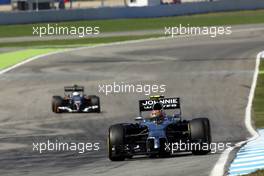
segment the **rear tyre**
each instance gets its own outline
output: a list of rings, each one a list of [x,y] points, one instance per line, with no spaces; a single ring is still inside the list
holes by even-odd
[[[193,144],[196,144],[194,148],[192,149],[192,153],[195,155],[203,155],[207,154],[211,151],[210,148],[211,140],[211,136],[210,123],[208,118],[198,118],[190,121],[191,140]]]
[[[63,101],[62,97],[58,96],[53,96],[52,99],[52,111],[55,113],[60,113],[61,112],[58,107],[62,106],[63,105]]]
[[[124,151],[124,142],[125,130],[122,124],[115,124],[117,125],[113,125],[109,128],[108,143],[108,155],[110,160],[113,161],[122,161],[126,158],[125,157],[123,149]]]

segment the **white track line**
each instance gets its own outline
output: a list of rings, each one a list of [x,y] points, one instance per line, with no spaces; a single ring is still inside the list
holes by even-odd
[[[70,51],[74,51],[91,48],[95,48],[105,46],[115,46],[115,45],[139,43],[147,41],[151,41],[160,40],[169,39],[173,38],[169,36],[164,36],[162,37],[155,37],[151,38],[134,40],[117,42],[110,43],[104,44],[97,44],[93,46],[85,46],[73,48],[57,51],[49,53],[36,56],[33,57],[19,63],[5,69],[1,70],[0,71],[0,75],[12,70],[18,67],[35,60],[38,59],[48,56],[52,55],[66,52]],[[252,28],[248,28],[250,29],[235,29],[231,32],[243,32],[252,31],[256,31],[256,29]],[[206,36],[204,35],[195,35],[187,34],[185,35],[180,35],[174,38],[196,37],[194,36]],[[263,28],[262,28],[258,30],[263,30]],[[264,56],[264,51],[263,54],[263,58]],[[254,132],[254,129],[253,130]]]
[[[52,52],[45,54],[35,56],[28,59],[5,69],[0,70],[0,75],[1,75],[10,71],[16,68],[33,61],[38,59],[52,55],[53,55],[66,52],[74,51],[91,48],[95,48],[105,46],[112,46],[124,44],[130,44],[143,42],[147,41],[160,40],[169,39],[166,37],[158,37],[154,38],[142,39],[136,40],[124,41],[120,42],[116,42],[104,44],[97,44],[93,46],[85,46],[73,48],[60,50],[58,51]]]
[[[259,135],[255,129],[253,127],[251,121],[251,112],[252,104],[254,97],[255,89],[256,87],[259,70],[260,60],[264,55],[264,51],[261,52],[257,54],[256,60],[255,69],[252,82],[247,104],[245,112],[245,118],[244,122],[247,129],[252,136],[252,137],[247,140],[236,143],[235,146],[227,149],[222,153],[216,164],[210,174],[210,176],[222,176],[226,173],[224,173],[225,169],[225,166],[227,163],[230,152],[235,148],[240,147],[246,143],[250,141],[255,140]]]
[[[0,71],[0,75],[1,75],[12,70],[25,64],[37,59],[47,56],[52,55],[54,54],[64,52],[62,51],[55,51],[57,52],[53,52],[45,54],[35,56],[25,60],[26,61],[19,62],[19,63],[5,69],[1,70]]]

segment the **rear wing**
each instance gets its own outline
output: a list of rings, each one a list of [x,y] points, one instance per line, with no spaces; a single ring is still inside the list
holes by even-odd
[[[153,105],[157,103],[161,103],[163,107],[164,110],[175,109],[181,109],[180,103],[180,99],[179,97],[171,98],[164,98],[163,96],[158,98],[156,97],[151,97],[151,99],[145,100],[139,100],[139,106],[140,116],[143,111],[149,111],[153,110]]]
[[[84,92],[84,87],[82,86],[75,85],[73,86],[65,86],[64,89],[65,92]]]

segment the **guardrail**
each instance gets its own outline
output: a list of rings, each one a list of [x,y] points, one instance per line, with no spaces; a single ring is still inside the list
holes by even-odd
[[[4,12],[0,13],[0,24],[19,24],[32,23],[51,22],[64,21],[83,20],[106,19],[131,18],[139,18],[158,17],[171,16],[191,14],[195,14],[204,13],[225,11],[246,10],[264,9],[264,0],[220,0],[222,1],[208,2],[201,2],[187,3],[171,5],[165,5],[142,7],[111,7],[86,9],[66,10],[46,10],[35,12],[36,11],[18,12]]]

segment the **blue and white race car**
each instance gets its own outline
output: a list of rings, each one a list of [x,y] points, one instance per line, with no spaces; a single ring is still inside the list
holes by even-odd
[[[74,85],[72,86],[64,87],[64,97],[58,96],[53,96],[52,99],[52,111],[56,113],[68,112],[72,113],[77,112],[82,113],[80,112],[86,113],[95,112],[99,113],[101,111],[100,106],[100,100],[98,96],[94,95],[86,95],[82,92],[84,92],[84,87],[82,86]]]
[[[135,119],[137,123],[126,123],[114,124],[109,128],[108,141],[108,149],[109,159],[113,161],[121,161],[127,158],[131,158],[135,155],[147,155],[151,157],[156,157],[169,156],[176,152],[185,151],[183,152],[189,151],[195,154],[206,154],[210,152],[210,148],[203,148],[204,145],[209,146],[211,143],[211,133],[209,119],[207,118],[198,118],[188,121],[182,119],[181,115],[180,98],[164,98],[164,96],[153,96],[146,100],[139,100],[139,106],[140,116]],[[142,117],[142,111],[151,111],[150,115],[146,117]],[[179,144],[190,145],[195,147],[184,148],[182,151]],[[167,115],[164,110],[174,110],[173,115]],[[175,148],[177,143],[177,149]]]

